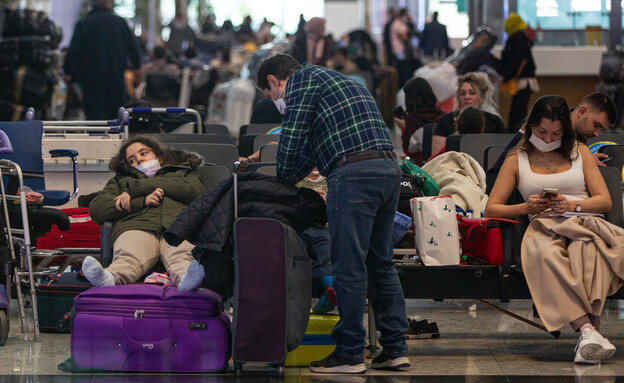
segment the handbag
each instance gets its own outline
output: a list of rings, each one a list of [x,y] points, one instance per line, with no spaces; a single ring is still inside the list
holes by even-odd
[[[401,165],[401,170],[405,173],[409,174],[415,177],[417,182],[425,196],[438,196],[440,188],[432,177],[417,165],[406,159]]]
[[[500,222],[506,222],[520,224],[520,222],[503,218],[465,218],[457,215],[459,230],[461,238],[462,255],[466,255],[486,261],[490,265],[503,265],[503,250],[500,226]]]
[[[518,93],[518,77],[522,71],[526,63],[526,58],[521,63],[519,68],[515,76],[505,82],[501,82],[499,85],[499,90],[512,96]]]
[[[414,224],[414,233],[416,248],[421,261],[427,266],[459,265],[460,259],[459,236],[456,216],[455,203],[450,195],[435,197],[423,197],[411,199],[412,212]]]

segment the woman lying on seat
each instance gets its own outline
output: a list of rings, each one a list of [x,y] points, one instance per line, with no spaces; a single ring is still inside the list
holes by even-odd
[[[109,168],[115,172],[116,176],[110,179],[105,187],[90,204],[89,208],[90,215],[94,222],[101,224],[107,220],[114,221],[111,242],[113,246],[113,262],[105,270],[96,259],[89,256],[84,260],[82,268],[84,276],[96,287],[117,285],[134,283],[161,260],[174,284],[181,290],[192,290],[200,285],[204,276],[204,269],[191,255],[192,245],[186,241],[175,247],[169,246],[163,238],[163,233],[176,218],[182,210],[204,191],[203,183],[196,169],[202,162],[202,158],[196,154],[164,147],[155,138],[147,136],[135,136],[120,148],[119,153],[111,160]]]
[[[607,296],[614,293],[622,286],[624,277],[624,229],[593,215],[582,216],[576,213],[605,213],[611,209],[611,198],[603,178],[587,147],[576,142],[570,119],[569,107],[564,99],[558,96],[543,96],[533,105],[524,127],[525,135],[516,148],[508,155],[498,176],[485,211],[485,217],[514,217],[526,214],[533,218],[524,235],[521,248],[522,268],[533,299],[544,325],[551,332],[569,323],[574,330],[581,333],[576,349],[575,363],[595,364],[612,356],[616,348],[599,333],[601,313]],[[504,204],[516,186],[526,202],[514,205]],[[556,189],[548,192],[545,188]],[[550,192],[550,197],[543,193]]]

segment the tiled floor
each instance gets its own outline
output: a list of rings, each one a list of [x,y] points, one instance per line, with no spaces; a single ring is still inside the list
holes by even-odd
[[[556,339],[547,333],[471,301],[452,301],[438,302],[408,299],[408,315],[437,322],[441,335],[440,339],[408,340],[412,367],[403,372],[386,372],[369,369],[367,375],[355,376],[321,375],[311,374],[307,368],[287,368],[285,381],[352,382],[356,383],[432,381],[447,382],[517,382],[555,381],[584,382],[613,382],[624,381],[624,309],[621,302],[609,302],[602,318],[602,333],[618,347],[618,351],[613,358],[599,366],[579,366],[572,363],[577,336],[568,328],[564,328],[560,338]],[[118,381],[157,382],[164,381],[187,382],[220,382],[239,381],[232,372],[222,375],[179,375],[174,378],[170,375],[124,375],[108,374],[88,375],[68,374],[57,371],[57,365],[70,356],[69,335],[59,334],[42,334],[42,342],[33,342],[31,333],[25,335],[20,332],[17,310],[12,310],[11,331],[7,344],[0,348],[0,381],[48,381],[61,382]],[[261,366],[245,366],[243,381],[276,381],[274,370]],[[523,317],[532,318],[531,301],[515,301],[501,306]]]

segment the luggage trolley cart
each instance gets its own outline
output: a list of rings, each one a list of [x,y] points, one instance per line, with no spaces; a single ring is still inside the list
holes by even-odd
[[[28,223],[27,206],[24,192],[20,192],[18,196],[6,195],[4,183],[0,181],[0,195],[5,226],[5,232],[10,254],[14,265],[13,270],[17,292],[18,304],[20,315],[22,328],[22,332],[27,332],[27,328],[23,298],[21,292],[21,277],[27,275],[30,288],[30,294],[32,303],[35,332],[35,341],[40,341],[37,311],[36,295],[32,262],[32,256],[30,252],[30,227]],[[19,191],[25,191],[22,170],[16,163],[4,159],[0,159],[0,178],[6,175],[17,178],[19,182]],[[7,201],[19,201],[23,229],[13,229],[10,222],[8,205]],[[18,265],[13,234],[23,235],[23,244],[21,247],[24,251],[27,270],[25,273]],[[0,140],[2,143],[0,150],[3,154],[12,154],[13,150],[7,135],[0,131]],[[8,334],[8,296],[3,294],[7,299],[6,318],[2,318],[2,340],[6,342],[5,330]],[[5,265],[6,281],[6,292],[11,292],[11,278],[9,275],[8,265]]]
[[[124,109],[129,113],[145,113],[149,114],[154,113],[164,113],[179,114],[183,114],[187,113],[195,116],[196,120],[194,127],[192,132],[182,132],[179,128],[170,133],[204,133],[204,131],[200,114],[197,110],[189,108],[177,107],[158,108],[152,107],[135,107]]]

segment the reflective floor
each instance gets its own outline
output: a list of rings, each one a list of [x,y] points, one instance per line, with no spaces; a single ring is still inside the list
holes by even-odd
[[[295,382],[351,382],[355,383],[386,382],[402,383],[424,381],[445,382],[624,382],[624,308],[621,301],[608,302],[602,318],[602,333],[619,349],[614,357],[601,365],[581,366],[572,364],[577,337],[569,328],[563,328],[559,340],[536,328],[471,301],[452,301],[438,302],[419,300],[407,300],[408,314],[412,317],[437,322],[441,335],[440,339],[408,340],[412,367],[400,373],[369,370],[365,375],[349,376],[312,374],[307,368],[287,368],[285,380]],[[42,334],[42,342],[34,342],[32,332],[22,335],[16,310],[12,310],[11,329],[7,344],[0,348],[0,382],[66,382],[159,382],[163,381],[188,382],[281,381],[275,377],[275,370],[261,365],[245,365],[243,378],[236,378],[231,367],[227,375],[170,375],[68,374],[57,370],[57,365],[70,356],[69,334]],[[518,300],[501,306],[523,317],[532,319],[531,302]]]

